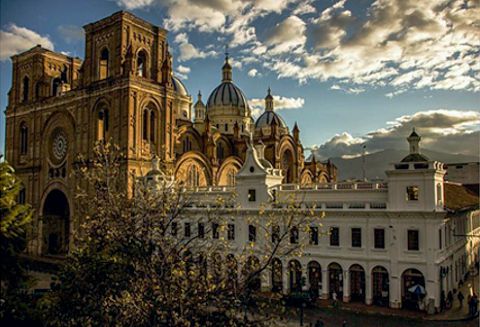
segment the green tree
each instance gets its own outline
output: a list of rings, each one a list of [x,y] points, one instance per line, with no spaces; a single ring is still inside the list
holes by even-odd
[[[313,217],[311,210],[301,211],[293,205],[285,209],[280,221],[277,216],[261,211],[265,221],[257,226],[267,235],[262,246],[249,243],[237,250],[235,259],[229,260],[230,244],[225,237],[227,224],[226,217],[237,215],[233,197],[220,197],[214,200],[215,205],[204,206],[195,194],[169,178],[159,170],[141,179],[135,179],[129,187],[125,187],[126,174],[122,165],[123,157],[116,146],[100,143],[95,148],[95,160],[81,164],[77,171],[87,187],[78,191],[77,198],[81,220],[75,250],[69,255],[49,297],[50,307],[46,319],[49,324],[57,326],[263,326],[275,318],[275,314],[281,313],[278,298],[273,301],[261,300],[255,286],[262,273],[271,268],[272,258],[301,254],[301,245],[289,243],[289,231],[293,227],[304,231]],[[194,202],[197,207],[203,207],[201,214],[205,223],[204,238],[197,232],[180,234],[180,225],[195,212],[189,209]],[[274,237],[270,235],[273,223],[270,219],[276,220],[276,224],[282,224],[282,232]],[[219,238],[211,236],[218,227]],[[270,306],[279,306],[273,311]]]
[[[0,163],[0,243],[1,291],[1,301],[0,318],[5,321],[18,320],[25,320],[29,314],[27,313],[28,303],[28,295],[25,290],[27,285],[28,279],[19,261],[18,255],[25,247],[25,237],[32,215],[32,210],[29,205],[17,203],[18,197],[23,187],[21,180],[16,177],[13,168],[5,161]]]

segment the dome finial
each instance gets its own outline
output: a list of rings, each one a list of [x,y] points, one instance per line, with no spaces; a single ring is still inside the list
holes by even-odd
[[[228,48],[228,44],[226,44],[225,47],[225,62],[222,68],[222,80],[223,82],[227,82],[232,81],[232,68],[229,62],[229,55]]]
[[[271,94],[271,88],[269,87],[268,86],[267,95],[265,98],[265,110],[268,111],[273,111],[274,109],[273,96]]]
[[[407,139],[408,143],[409,141],[410,152],[411,154],[415,154],[419,153],[419,143],[421,139],[421,137],[416,133],[415,128],[414,126],[411,133]]]

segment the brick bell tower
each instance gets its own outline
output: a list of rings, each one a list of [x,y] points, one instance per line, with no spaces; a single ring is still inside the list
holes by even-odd
[[[31,204],[35,210],[33,231],[28,237],[28,250],[31,254],[44,255],[63,255],[72,249],[72,235],[80,226],[75,196],[76,188],[86,186],[71,173],[80,155],[87,160],[93,158],[93,146],[98,141],[109,140],[118,145],[126,156],[123,166],[123,179],[127,188],[134,177],[148,171],[153,156],[159,156],[167,171],[174,168],[175,104],[179,98],[172,82],[172,59],[168,51],[167,31],[151,24],[127,12],[120,11],[96,22],[85,25],[85,52],[84,61],[37,46],[25,52],[12,57],[12,85],[6,110],[6,160],[14,167],[24,186],[21,195],[21,200]],[[162,74],[166,70],[171,73]]]

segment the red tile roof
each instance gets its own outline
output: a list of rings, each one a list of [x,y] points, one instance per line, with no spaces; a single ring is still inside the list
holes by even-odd
[[[445,205],[447,209],[457,211],[465,210],[470,209],[478,209],[479,207],[480,200],[478,196],[463,185],[445,182],[444,185],[444,191]]]

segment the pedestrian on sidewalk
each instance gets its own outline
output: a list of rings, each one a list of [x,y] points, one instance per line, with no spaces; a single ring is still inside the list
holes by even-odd
[[[463,304],[464,296],[462,292],[460,291],[459,290],[457,297],[459,301],[460,304],[460,308],[462,308]]]
[[[451,308],[451,307],[453,303],[453,296],[452,291],[449,291],[447,295],[447,307],[448,309]]]
[[[472,316],[473,310],[473,300],[472,302],[473,297],[470,295],[469,294],[467,298],[468,310],[468,315],[471,316]]]
[[[336,308],[337,306],[337,293],[334,291],[332,294],[333,303],[333,307]]]
[[[443,312],[445,310],[446,306],[445,299],[446,301],[445,292],[444,290],[441,291],[440,302],[440,311]]]
[[[473,311],[472,314],[474,317],[477,313],[478,307],[478,297],[476,293],[474,293],[472,299],[472,307]]]
[[[315,324],[315,327],[324,327],[324,325],[323,321],[322,321],[319,319],[318,318]]]
[[[347,327],[347,322],[345,319],[342,324],[342,327]]]

